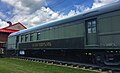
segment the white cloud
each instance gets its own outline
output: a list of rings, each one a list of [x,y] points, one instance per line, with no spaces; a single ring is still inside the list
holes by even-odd
[[[0,1],[5,2],[14,7],[14,11],[13,12],[15,16],[10,19],[6,19],[9,20],[14,23],[18,22],[22,22],[22,23],[26,24],[27,27],[30,27],[41,23],[48,22],[48,21],[56,19],[61,18],[61,15],[58,14],[58,12],[55,12],[49,8],[43,7],[42,7],[45,0],[28,0],[30,1],[26,0],[8,0],[10,1],[6,0],[2,0]]]
[[[68,16],[72,16],[79,13],[79,11],[77,10],[71,10],[68,14],[68,15],[59,14],[58,12],[55,12],[49,8],[43,7],[42,7],[45,0],[28,0],[30,1],[26,0],[8,0],[10,1],[6,0],[2,0],[0,1],[5,2],[14,7],[14,11],[13,11],[15,15],[15,16],[10,19],[10,21],[14,23],[18,22],[22,22],[24,24],[28,27],[34,26],[39,24],[42,23],[43,23],[53,20],[66,17]],[[84,7],[81,7],[82,10]]]
[[[6,14],[5,16],[1,11],[0,14],[1,19],[2,18],[6,18]]]
[[[74,5],[75,8],[76,6],[76,11],[80,11],[78,10],[82,11],[85,11],[90,9],[90,8],[83,5]]]
[[[72,16],[76,14],[76,11],[75,10],[71,10],[68,14],[68,16]]]
[[[0,18],[0,28],[2,28],[8,26],[9,24],[4,21],[3,22]]]
[[[76,10],[70,10],[70,13],[69,11],[68,15],[59,14],[59,12],[55,12],[51,9],[50,8],[42,7],[45,0],[2,0],[0,1],[5,2],[10,5],[14,7],[14,11],[12,12],[16,15],[9,20],[14,23],[18,22],[22,22],[22,23],[26,25],[24,26],[30,27],[43,23],[53,20],[66,17],[75,15],[80,13],[80,9],[81,11],[85,11],[91,9],[88,7],[83,6],[85,5],[74,5],[75,8],[76,6]],[[92,8],[94,8],[107,4],[118,1],[119,0],[94,0],[94,2]],[[0,14],[0,15],[4,15],[2,14]],[[3,22],[2,20],[1,22]]]
[[[108,4],[119,1],[120,0],[94,0],[94,2],[92,8],[95,8]]]
[[[44,0],[1,0],[1,1],[6,3],[14,7],[15,8],[15,12],[14,10],[15,14],[19,13],[23,13],[21,12],[26,13],[31,13],[41,8],[44,2]]]
[[[34,17],[31,21],[32,23],[36,23],[40,21],[40,18],[38,16]]]
[[[2,28],[9,25],[9,24],[4,21],[1,19],[0,20],[0,28]],[[6,18],[6,14],[5,16],[1,11],[0,13],[0,18],[4,18],[2,19]]]
[[[18,14],[14,16],[11,20],[11,21],[15,23],[18,22],[23,22],[21,23],[26,24],[27,27],[30,27],[38,24],[43,23],[56,19],[63,17],[62,16],[58,14],[59,13],[53,11],[49,8],[41,7],[42,8],[36,11],[31,14],[23,14],[25,13],[21,14]]]

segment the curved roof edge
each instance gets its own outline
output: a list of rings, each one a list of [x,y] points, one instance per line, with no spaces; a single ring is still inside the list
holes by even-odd
[[[120,1],[110,4],[106,5],[93,9],[83,12],[81,12],[81,13],[74,16],[64,18],[51,21],[46,23],[40,24],[34,27],[28,28],[30,29],[26,29],[10,34],[9,36],[19,35],[22,34],[33,31],[38,30],[44,28],[46,28],[52,26],[58,25],[72,21],[85,18],[92,16],[93,16],[105,13],[117,10],[120,10]]]

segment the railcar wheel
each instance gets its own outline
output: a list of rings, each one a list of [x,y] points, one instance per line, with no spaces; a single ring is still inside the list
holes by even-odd
[[[100,55],[96,55],[98,56],[95,56],[95,64],[99,65],[100,66],[104,66],[105,65],[104,62],[104,56]]]

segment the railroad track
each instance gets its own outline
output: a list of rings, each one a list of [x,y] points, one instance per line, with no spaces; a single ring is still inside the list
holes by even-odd
[[[55,60],[45,59],[36,58],[26,57],[19,57],[18,59],[28,60],[36,62],[41,62],[46,63],[53,64],[61,66],[65,66],[74,68],[78,68],[86,70],[94,71],[104,73],[120,73],[120,68],[118,67],[102,66],[95,65],[91,64],[79,63],[72,62],[62,61]]]

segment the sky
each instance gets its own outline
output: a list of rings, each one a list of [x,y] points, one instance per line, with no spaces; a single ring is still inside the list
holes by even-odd
[[[58,19],[64,18],[66,17],[73,16],[82,12],[85,11],[99,7],[105,5],[115,2],[120,1],[120,0],[0,0],[0,28],[2,28],[7,26],[10,25],[5,22],[10,21],[13,23],[13,24],[19,22],[26,26],[27,28],[42,24],[43,23]]]

